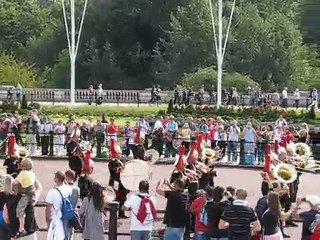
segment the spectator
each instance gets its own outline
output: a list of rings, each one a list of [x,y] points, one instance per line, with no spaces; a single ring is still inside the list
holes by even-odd
[[[41,148],[42,154],[43,156],[48,155],[49,151],[49,147],[50,133],[54,132],[53,131],[53,127],[51,123],[49,121],[47,116],[44,116],[41,124],[40,125],[39,129],[39,133],[41,137]]]
[[[219,229],[225,229],[229,228],[229,240],[248,240],[251,235],[251,223],[253,232],[257,232],[261,230],[260,224],[255,212],[252,208],[248,207],[248,204],[246,200],[247,196],[247,191],[244,189],[238,189],[236,192],[236,198],[231,206],[227,207],[227,208],[222,215],[219,224]]]
[[[27,233],[24,228],[25,225],[24,220],[25,211],[27,207],[29,204],[33,204],[33,200],[35,195],[35,190],[36,176],[32,169],[33,168],[33,164],[31,160],[31,159],[26,158],[28,159],[23,159],[21,162],[21,170],[16,179],[14,183],[19,185],[19,192],[21,196],[20,197],[19,201],[17,202],[16,217],[19,218],[19,231],[17,237],[18,238],[25,236]]]
[[[45,200],[47,204],[45,215],[48,227],[48,240],[64,240],[69,235],[65,230],[64,226],[66,225],[62,219],[62,211],[63,198],[70,198],[71,194],[71,190],[70,186],[66,185],[65,182],[66,177],[64,173],[60,171],[55,173],[54,178],[55,186],[49,190]]]
[[[281,224],[280,220],[284,221],[288,219],[291,215],[293,210],[289,210],[289,211],[285,213],[281,211],[281,206],[279,197],[278,193],[274,192],[269,192],[268,196],[267,197],[267,201],[268,209],[263,213],[262,218],[262,222],[261,222],[263,230],[263,237],[265,240],[280,239],[283,237],[288,238],[288,235],[282,233],[281,231],[281,227],[279,227],[279,224]]]
[[[293,216],[302,220],[303,221],[301,239],[304,240],[311,240],[312,231],[311,233],[310,228],[310,227],[312,223],[315,219],[317,214],[319,214],[320,198],[317,196],[307,196],[304,198],[298,198],[296,204],[296,206],[293,211]],[[309,206],[310,210],[301,212],[300,214],[297,213],[298,209],[298,207],[304,202],[305,202],[309,204]]]
[[[188,199],[188,195],[184,191],[185,187],[182,180],[177,179],[174,182],[172,187],[167,180],[163,180],[159,181],[156,190],[158,194],[167,198],[167,202],[164,219],[164,224],[166,224],[165,239],[171,239],[182,240],[185,232],[185,227],[189,221],[189,216],[187,208]],[[165,187],[170,189],[169,191],[165,190]]]
[[[215,187],[217,188],[214,188],[211,194],[212,194],[213,201],[211,205],[208,206],[208,229],[206,233],[206,234],[210,239],[223,240],[227,240],[228,238],[228,230],[226,229],[219,229],[219,222],[223,213],[227,207],[231,205],[232,204],[228,201],[222,201],[222,200],[224,196],[224,188],[220,187]]]
[[[141,181],[139,184],[139,194],[135,195],[132,195],[130,199],[125,202],[124,207],[125,211],[131,211],[131,223],[130,228],[131,236],[131,240],[147,240],[151,239],[151,234],[153,222],[156,218],[156,214],[155,203],[156,201],[154,197],[149,195],[149,183],[146,181]]]
[[[201,196],[197,197],[192,203],[191,207],[191,211],[195,214],[195,234],[194,239],[196,240],[200,240],[205,239],[205,235],[208,230],[208,223],[204,223],[203,221],[205,221],[203,214],[207,214],[208,216],[208,210],[213,203],[213,187],[208,186],[205,193]]]
[[[283,108],[287,108],[288,106],[288,98],[287,87],[284,87],[283,91],[282,92],[282,106]]]
[[[80,213],[81,218],[84,218],[84,227],[82,235],[83,239],[96,240],[104,240],[104,232],[102,218],[103,220],[103,214],[105,214],[105,208],[106,204],[104,198],[104,190],[106,189],[96,182],[93,182],[90,190],[88,196],[84,198],[81,206]]]
[[[35,183],[35,193],[34,197],[33,202],[29,202],[25,210],[24,223],[25,235],[18,238],[21,240],[37,240],[36,231],[38,231],[38,227],[35,216],[34,203],[37,201],[42,189],[41,185],[37,180]],[[20,226],[19,225],[19,220],[16,212],[17,206],[22,196],[21,187],[20,183],[13,186],[15,197],[7,203],[4,208],[4,220],[8,227],[10,232],[10,236],[15,236],[19,231]]]
[[[76,176],[75,171],[69,170],[65,172],[66,180],[67,185],[70,187],[71,191],[70,201],[72,205],[73,209],[76,209],[77,204],[80,198],[80,190],[78,186],[76,184],[75,186]],[[66,236],[67,234],[66,239],[68,240],[72,240],[73,238],[73,228],[70,226],[65,226]]]
[[[298,88],[294,91],[294,97],[295,103],[294,101],[294,106],[296,109],[299,108],[300,94],[300,92]]]
[[[80,190],[80,199],[82,200],[86,197],[87,197],[91,188],[93,181],[93,179],[89,176],[93,173],[94,167],[94,162],[91,160],[90,159],[89,165],[89,169],[88,173],[83,174],[79,177],[78,181],[78,185]]]
[[[22,100],[23,90],[22,91],[22,86],[18,83],[15,90],[16,95],[16,99],[19,104],[21,104]]]
[[[285,126],[287,126],[287,122],[284,118],[283,114],[280,114],[279,118],[276,120],[275,125],[276,126],[278,126],[282,128]]]
[[[9,175],[5,174],[5,171],[1,171],[0,176],[0,211],[2,211],[3,212],[5,204],[9,202],[10,200],[14,199],[14,194],[12,190],[13,178]],[[9,230],[6,226],[5,224],[0,224],[0,239],[3,240],[9,240],[11,239],[11,235]]]
[[[231,123],[231,126],[227,129],[228,141],[228,159],[231,163],[235,163],[237,162],[238,152],[238,145],[239,139],[240,129],[237,125],[237,121],[235,120],[234,119]]]
[[[64,151],[65,138],[65,134],[66,130],[65,126],[63,125],[61,120],[59,120],[57,125],[54,128],[53,132],[55,133],[54,138],[54,142],[55,154],[59,156],[62,156]]]

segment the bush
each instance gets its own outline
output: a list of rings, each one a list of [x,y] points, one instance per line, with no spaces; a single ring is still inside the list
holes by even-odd
[[[6,99],[7,100],[3,100],[1,105],[0,108],[1,108],[3,112],[11,112],[19,110],[19,108],[18,103],[17,105],[14,101],[10,101]]]
[[[231,107],[227,108],[219,108],[206,106],[202,107],[195,107],[194,105],[190,105],[185,108],[174,108],[173,113],[178,117],[185,117],[191,115],[196,118],[207,117],[205,118],[219,116],[226,120],[236,119],[240,122],[244,123],[248,121],[256,122],[255,126],[260,122],[274,122],[278,118],[280,114],[284,114],[287,121],[297,123],[306,121],[307,123],[309,118],[304,114],[300,114],[293,110],[285,110],[278,108],[273,108],[269,107],[265,108],[261,107],[247,108],[235,108]]]
[[[34,109],[35,109],[39,110],[41,107],[42,106],[38,103],[31,103],[28,105],[28,109],[31,109],[29,110]]]
[[[28,107],[28,103],[27,98],[25,94],[23,94],[22,98],[21,109],[27,109]]]
[[[198,88],[202,85],[209,89],[212,85],[216,86],[216,80],[217,74],[216,70],[212,67],[208,67],[208,68],[199,69],[196,72],[189,74],[188,73],[182,81],[182,85]],[[247,87],[251,87],[258,86],[258,84],[248,77],[235,72],[236,73],[225,73],[223,77],[222,86],[226,88],[235,87],[236,87],[238,91],[244,91]]]

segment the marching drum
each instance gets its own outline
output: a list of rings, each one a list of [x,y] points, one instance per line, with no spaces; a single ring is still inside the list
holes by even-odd
[[[150,149],[146,151],[145,152],[145,159],[151,162],[151,164],[152,164],[156,163],[159,159],[160,155],[159,157],[159,152],[154,149]]]
[[[131,160],[125,164],[123,171],[121,173],[121,181],[124,187],[129,190],[132,191],[137,191],[140,189],[138,189],[140,181],[145,180],[149,180],[151,176],[151,172],[148,163],[142,160]]]

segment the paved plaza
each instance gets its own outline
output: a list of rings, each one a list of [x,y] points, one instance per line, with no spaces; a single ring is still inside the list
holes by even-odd
[[[248,198],[250,206],[254,207],[257,200],[261,194],[260,192],[261,180],[260,174],[258,170],[250,169],[224,168],[221,167],[217,169],[218,176],[215,180],[215,185],[220,185],[225,187],[230,186],[247,188],[249,197]],[[40,161],[36,160],[34,163],[34,169],[37,176],[43,186],[43,191],[40,200],[44,200],[47,192],[53,185],[53,173],[59,170],[68,170],[68,165],[67,161]],[[157,209],[165,209],[165,199],[155,194],[155,186],[158,180],[162,178],[168,178],[173,170],[173,165],[155,165],[151,167],[153,171],[151,182],[151,194],[155,195],[157,199]],[[320,194],[320,186],[318,183],[319,175],[308,173],[304,173],[301,178],[301,182],[299,191],[299,195],[314,194]],[[93,178],[102,184],[107,184],[109,176],[107,168],[107,163],[97,162],[95,164],[95,168]],[[301,232],[301,226],[299,223],[299,228],[286,228],[286,233],[290,235],[292,240],[298,240]],[[43,208],[37,208],[38,223],[41,228],[46,227]],[[120,220],[120,226],[118,230],[120,232],[129,232],[129,220]],[[39,240],[46,240],[46,233],[39,233]],[[118,239],[130,239],[127,237],[119,236]],[[156,223],[157,227],[161,227],[161,223]],[[75,240],[81,239],[80,237],[76,237]],[[302,206],[303,209],[306,206]]]

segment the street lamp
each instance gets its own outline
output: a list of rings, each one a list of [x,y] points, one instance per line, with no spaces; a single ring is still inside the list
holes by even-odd
[[[231,11],[228,23],[228,27],[225,35],[224,37],[223,30],[223,0],[218,0],[218,35],[217,37],[215,19],[212,3],[212,0],[208,0],[209,2],[210,11],[213,31],[214,39],[214,44],[217,61],[217,107],[220,107],[222,103],[222,84],[223,64],[224,58],[228,40],[229,36],[230,29],[233,16],[234,13],[236,0],[233,0],[232,10]]]
[[[61,0],[62,4],[65,27],[66,31],[68,46],[70,61],[70,100],[71,104],[75,104],[75,66],[78,49],[83,26],[83,24],[87,7],[88,0],[85,0],[84,6],[83,8],[81,20],[78,32],[78,34],[76,33],[75,12],[75,0],[66,0],[69,2],[70,6],[70,20],[71,30],[69,33],[69,25],[66,13],[65,0]]]

